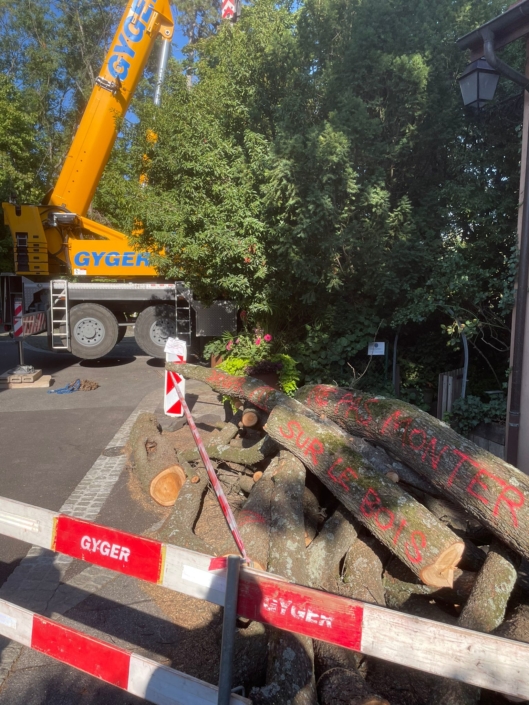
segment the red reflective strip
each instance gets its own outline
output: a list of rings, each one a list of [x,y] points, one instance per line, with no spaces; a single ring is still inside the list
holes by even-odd
[[[363,608],[361,604],[355,603],[346,598],[287,583],[282,583],[252,574],[241,573],[239,588],[237,613],[241,616],[277,627],[281,629],[343,646],[347,648],[359,651],[361,647]]]
[[[158,542],[62,515],[57,519],[56,534],[53,550],[150,582],[159,582],[162,566],[162,544]]]
[[[124,650],[83,634],[65,626],[50,621],[35,614],[33,622],[31,648],[41,652],[107,682],[124,689],[128,688],[130,653]]]

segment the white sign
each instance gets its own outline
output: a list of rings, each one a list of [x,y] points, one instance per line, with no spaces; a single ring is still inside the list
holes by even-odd
[[[368,344],[368,355],[370,356],[385,355],[385,342],[373,342]]]

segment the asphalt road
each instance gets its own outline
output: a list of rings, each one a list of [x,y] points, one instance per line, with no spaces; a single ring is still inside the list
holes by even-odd
[[[72,355],[25,347],[25,362],[53,376],[55,389],[79,378],[98,382],[100,386],[97,390],[64,395],[48,394],[46,389],[0,390],[0,495],[53,510],[59,509],[127,418],[145,395],[159,388],[162,401],[163,373],[162,362],[146,357],[136,345],[132,337],[128,336],[108,356],[97,361],[80,361]],[[0,536],[0,585],[28,552],[29,545]],[[6,335],[0,335],[0,373],[18,364],[18,346]],[[33,339],[33,345],[44,345],[43,339]]]

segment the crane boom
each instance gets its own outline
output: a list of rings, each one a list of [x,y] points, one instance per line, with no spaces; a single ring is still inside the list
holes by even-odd
[[[59,206],[85,217],[118,133],[120,119],[125,116],[157,35],[161,34],[165,40],[170,40],[173,33],[173,23],[169,0],[130,0],[123,16],[101,70],[56,184],[49,199],[49,204]]]

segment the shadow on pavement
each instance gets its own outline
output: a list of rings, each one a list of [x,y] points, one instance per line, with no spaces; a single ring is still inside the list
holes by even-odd
[[[171,593],[173,621],[167,616],[150,597],[151,586],[146,590],[144,584],[117,574],[104,589],[133,604],[125,604],[71,585],[61,585],[58,589],[71,608],[66,613],[68,626],[88,635],[143,656],[209,683],[218,684],[222,626],[222,609],[177,593]],[[146,702],[34,650],[22,649],[0,691],[0,705],[76,705],[80,702],[92,705],[129,705]],[[267,633],[263,627],[254,623],[247,629],[237,630],[235,647],[233,687],[243,685],[247,691],[251,686],[264,684],[266,672]],[[5,599],[35,612],[35,590],[27,590],[27,600],[22,589],[15,594],[1,595]],[[157,692],[165,680],[163,672],[155,672],[147,687],[147,694]],[[51,618],[54,609],[61,609],[57,600],[52,597],[37,612]],[[198,610],[202,610],[205,618],[197,629],[184,626]],[[0,636],[0,660],[11,642]],[[169,591],[157,586],[163,600],[167,601]],[[52,580],[53,567],[46,575],[46,582]],[[27,559],[30,570],[32,559]],[[55,578],[60,574],[55,568]],[[134,607],[141,604],[142,610]]]
[[[106,356],[95,360],[82,360],[79,362],[79,366],[85,368],[107,368],[121,366],[132,363],[136,360],[136,356],[115,358],[115,357]]]

